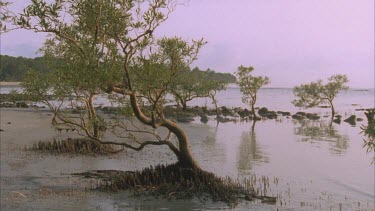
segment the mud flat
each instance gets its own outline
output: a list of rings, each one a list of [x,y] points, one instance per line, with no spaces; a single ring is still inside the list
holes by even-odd
[[[290,119],[258,121],[252,131],[252,123],[218,123],[211,121],[202,125],[198,119],[189,124],[181,123],[191,139],[191,147],[194,156],[202,168],[219,176],[229,175],[233,178],[253,178],[268,181],[268,185],[257,190],[279,198],[274,205],[255,202],[242,202],[236,206],[235,210],[281,210],[285,209],[300,210],[374,210],[374,172],[371,163],[372,155],[362,148],[363,135],[359,134],[360,128],[344,124],[326,128],[326,120],[308,121],[297,121]],[[151,197],[134,197],[130,192],[105,192],[90,189],[97,185],[97,181],[78,177],[70,174],[94,170],[110,170],[133,171],[160,164],[170,164],[176,161],[174,156],[167,148],[152,146],[139,153],[129,150],[113,155],[100,156],[72,155],[55,155],[25,151],[23,147],[33,145],[41,140],[62,139],[78,136],[71,133],[55,131],[51,126],[51,113],[44,109],[37,110],[30,108],[0,108],[0,115],[0,165],[1,210],[55,210],[153,210],[157,209],[172,210],[207,210],[230,209],[226,203],[206,201],[195,198],[187,200],[173,200]]]

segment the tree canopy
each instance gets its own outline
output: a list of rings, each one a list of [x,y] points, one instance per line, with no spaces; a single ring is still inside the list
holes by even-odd
[[[44,75],[31,72],[23,84],[27,94],[36,97],[44,96],[51,92],[59,101],[58,105],[46,102],[54,112],[54,125],[64,124],[73,127],[86,136],[103,144],[113,144],[139,151],[148,145],[164,145],[170,148],[176,156],[180,166],[195,169],[199,168],[191,154],[189,146],[189,138],[183,129],[178,125],[164,116],[163,111],[166,95],[171,92],[173,82],[197,57],[198,52],[204,43],[203,39],[189,42],[177,37],[155,39],[152,32],[168,18],[169,13],[174,9],[176,2],[168,0],[128,1],[106,0],[81,0],[57,1],[50,3],[43,0],[33,0],[31,4],[18,16],[15,24],[22,28],[40,33],[49,33],[48,39],[42,51],[45,55],[49,66],[54,68],[50,74]],[[122,117],[114,121],[107,119],[96,113],[92,105],[92,97],[99,94],[110,94],[121,110],[126,111],[121,113]],[[75,108],[83,106],[83,112],[78,119],[68,117],[63,108],[65,102]],[[114,141],[106,139],[105,135],[95,135],[95,127],[99,133],[111,132],[118,138]],[[141,128],[126,122],[124,117],[128,119],[133,117],[146,126]],[[144,134],[154,137],[150,140],[138,140],[138,134]],[[157,128],[165,128],[168,132],[164,138],[158,133]]]
[[[257,94],[260,88],[270,83],[270,79],[268,77],[258,76],[253,76],[252,73],[254,70],[253,66],[247,67],[241,65],[238,69],[236,73],[238,79],[237,82],[243,95],[242,98],[242,102],[245,103],[249,104],[251,107],[254,119],[256,120],[257,118],[254,107],[257,100]]]
[[[187,103],[195,98],[201,98],[210,97],[213,92],[223,90],[226,88],[226,84],[225,79],[221,80],[211,77],[215,75],[208,71],[202,71],[197,68],[190,70],[190,68],[186,68],[181,71],[177,78],[173,82],[171,92],[175,98],[177,102],[181,104],[184,110],[187,108]]]
[[[335,114],[333,102],[334,99],[340,91],[349,89],[346,85],[349,81],[346,75],[337,74],[339,75],[334,75],[328,78],[328,82],[324,85],[322,80],[318,80],[318,81],[307,84],[303,84],[299,86],[294,87],[293,90],[296,99],[292,101],[295,106],[305,108],[310,108],[315,107],[323,103],[327,103],[331,106],[332,118]]]

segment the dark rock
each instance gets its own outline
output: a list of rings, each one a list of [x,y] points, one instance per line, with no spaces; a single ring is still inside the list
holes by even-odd
[[[356,115],[351,115],[350,117],[344,120],[346,122],[350,124],[351,125],[356,125]]]
[[[177,121],[179,122],[188,123],[192,121],[194,121],[194,117],[197,116],[193,113],[189,112],[178,112],[177,115]]]
[[[318,114],[307,113],[306,116],[306,118],[312,120],[316,120],[320,119],[320,116],[316,115]]]
[[[11,122],[7,122],[7,124],[13,124]]]
[[[268,109],[266,107],[262,107],[262,108],[258,110],[258,114],[262,116],[262,114],[264,114],[268,112]]]
[[[284,116],[290,116],[292,114],[289,112],[282,112],[281,114]]]
[[[333,120],[334,123],[339,124],[341,123],[341,119],[339,118],[337,118]]]
[[[336,118],[342,118],[342,116],[340,115],[335,115]]]
[[[5,130],[1,129],[0,128],[0,132]]]
[[[241,110],[237,112],[241,118],[246,118],[244,117],[250,116],[251,113],[252,112],[246,109],[242,110],[241,112]]]
[[[271,112],[263,113],[262,115],[260,114],[263,118],[264,117],[271,119],[276,119],[278,115],[277,114],[276,112],[272,111]]]
[[[177,117],[177,121],[183,123],[189,123],[195,120],[193,118],[185,117]]]
[[[356,121],[363,121],[363,119],[361,118],[356,118]]]
[[[306,112],[297,112],[296,115],[306,116]]]
[[[292,118],[297,120],[301,120],[305,119],[305,116],[300,115],[298,114],[294,114],[296,115],[292,115]]]
[[[205,114],[204,116],[201,116],[200,121],[203,123],[207,123],[208,122],[208,118]]]
[[[233,116],[234,114],[234,112],[226,107],[224,105],[222,108],[221,106],[221,111],[224,116]]]
[[[28,108],[29,106],[24,102],[17,102],[16,105],[16,107],[21,108]]]

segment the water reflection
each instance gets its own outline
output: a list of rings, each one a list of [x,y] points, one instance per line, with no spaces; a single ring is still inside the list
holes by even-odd
[[[256,137],[255,126],[255,120],[252,125],[251,130],[248,132],[242,132],[241,138],[241,142],[239,146],[239,150],[238,169],[239,171],[244,170],[251,170],[254,163],[258,163],[262,162],[266,163],[270,162],[268,157],[262,150],[261,144],[257,143]]]
[[[296,127],[294,129],[294,134],[296,135],[303,136],[299,140],[303,142],[316,143],[324,142],[329,144],[329,150],[334,154],[341,154],[346,152],[349,146],[348,142],[350,138],[346,135],[339,134],[339,131],[334,128],[336,127],[332,125],[330,121],[325,120],[315,121],[307,120],[302,121],[293,121]]]

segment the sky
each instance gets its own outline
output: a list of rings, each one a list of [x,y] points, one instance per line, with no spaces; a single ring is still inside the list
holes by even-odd
[[[180,36],[187,40],[204,38],[208,43],[203,47],[196,62],[192,66],[197,66],[202,69],[210,68],[218,72],[234,73],[240,65],[251,66],[255,68],[254,74],[268,76],[271,80],[269,87],[290,87],[328,77],[335,74],[346,74],[350,81],[348,85],[353,88],[374,88],[374,61],[375,57],[374,50],[374,0],[229,0],[191,0],[186,3],[177,7],[166,22],[161,25],[155,32],[156,36]],[[45,36],[20,30],[7,33],[1,35],[1,54],[16,56],[35,57],[37,49],[41,47]],[[26,4],[26,1],[19,0],[14,3],[14,8],[19,8]]]

